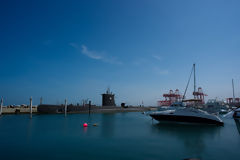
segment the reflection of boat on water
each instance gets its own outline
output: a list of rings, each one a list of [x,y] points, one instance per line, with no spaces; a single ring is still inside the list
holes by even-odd
[[[189,135],[194,135],[194,137],[198,137],[204,138],[204,136],[208,135],[212,137],[215,135],[211,133],[218,133],[221,128],[221,127],[205,125],[201,124],[195,125],[197,124],[186,124],[172,123],[166,122],[168,123],[156,123],[152,125],[152,129],[158,133],[163,134],[169,134],[178,137],[183,140],[187,138],[191,139],[193,136],[192,137]]]
[[[170,138],[171,140],[173,139],[177,139],[178,141],[183,143],[184,147],[186,150],[186,157],[182,157],[185,158],[189,156],[192,157],[196,157],[201,159],[202,154],[207,146],[208,140],[209,139],[214,139],[214,137],[218,136],[221,129],[223,129],[222,127],[205,125],[200,124],[198,125],[194,124],[190,124],[184,125],[186,124],[172,123],[157,123],[152,125],[152,131],[161,137],[165,137],[166,136]],[[168,145],[172,145],[171,144],[168,144]],[[172,144],[173,145],[175,145],[176,144]]]
[[[164,111],[160,111],[154,112],[150,114],[149,115],[153,118],[159,121],[168,121],[181,122],[196,123],[213,124],[218,125],[222,125],[224,124],[222,120],[217,116],[216,115],[212,115],[204,111],[199,110],[199,109],[184,107],[177,107],[174,109]]]
[[[240,135],[240,118],[235,118],[234,121],[235,119],[236,126],[238,130],[238,131]]]

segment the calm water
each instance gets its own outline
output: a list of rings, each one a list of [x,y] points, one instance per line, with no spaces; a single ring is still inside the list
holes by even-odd
[[[94,114],[89,117],[88,114],[74,114],[65,116],[63,115],[34,115],[31,120],[28,115],[5,115],[0,118],[0,153],[1,159],[94,159],[101,159],[108,160],[119,159],[154,160],[165,159],[178,160],[191,157],[200,158],[204,160],[231,159],[238,159],[240,156],[240,129],[239,124],[232,119],[224,119],[225,123],[225,127],[220,127],[204,125],[168,124],[160,124],[155,121],[152,122],[151,118],[139,113],[119,113],[115,114]],[[98,127],[90,126],[84,129],[82,126],[83,122],[98,123]]]

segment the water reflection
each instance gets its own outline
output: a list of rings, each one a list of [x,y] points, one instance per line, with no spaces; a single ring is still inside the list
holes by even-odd
[[[152,127],[153,131],[163,135],[164,136],[173,136],[178,139],[176,140],[182,141],[188,153],[188,154],[196,156],[200,158],[206,147],[207,140],[208,138],[213,139],[219,132],[221,128],[222,127],[211,125],[191,124],[170,123],[159,123],[157,124],[153,124]]]
[[[114,135],[115,127],[114,129],[115,123],[115,114],[109,114],[105,113],[107,114],[102,114],[102,118],[101,125],[102,125],[101,129],[102,129],[101,133],[103,137],[113,137]]]
[[[234,119],[234,120],[236,124],[237,129],[240,135],[240,119]]]
[[[86,134],[88,129],[87,127],[83,127],[83,133]]]
[[[29,142],[32,138],[32,133],[33,127],[32,129],[33,125],[33,120],[31,117],[28,121],[27,130],[27,135]]]

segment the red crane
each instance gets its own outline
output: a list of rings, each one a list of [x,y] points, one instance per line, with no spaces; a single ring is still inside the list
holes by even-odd
[[[208,95],[206,94],[204,94],[202,88],[200,87],[199,86],[198,91],[193,92],[194,98],[195,99],[200,100],[200,103],[202,104],[206,103],[204,101],[204,97]]]
[[[178,102],[182,99],[182,95],[180,94],[178,89],[176,89],[174,93],[173,90],[170,90],[169,93],[165,94],[163,94],[163,96],[165,99],[166,100],[158,101],[158,106],[169,106],[173,104],[174,102]]]

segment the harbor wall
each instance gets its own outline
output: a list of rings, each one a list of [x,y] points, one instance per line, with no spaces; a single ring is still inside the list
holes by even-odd
[[[5,114],[17,114],[28,113],[29,115],[30,111],[30,107],[3,107],[2,109],[2,113]],[[37,107],[35,106],[33,107],[32,108],[32,113],[37,113]]]

